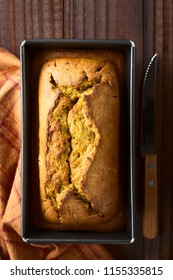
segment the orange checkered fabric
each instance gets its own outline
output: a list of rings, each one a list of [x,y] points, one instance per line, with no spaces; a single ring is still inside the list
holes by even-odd
[[[83,259],[87,260],[102,259],[112,259],[111,255],[107,251],[103,245],[89,244],[78,244],[68,245],[60,244],[38,245],[30,245],[23,242],[20,236],[20,217],[21,183],[20,144],[21,146],[20,119],[20,63],[18,58],[2,48],[0,48],[0,259],[23,260],[28,259],[32,260],[35,259],[39,260],[44,259],[56,259],[73,260]]]

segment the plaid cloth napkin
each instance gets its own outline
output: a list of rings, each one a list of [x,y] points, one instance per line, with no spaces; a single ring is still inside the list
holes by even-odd
[[[4,49],[0,48],[0,259],[11,259],[20,260],[28,259],[32,260],[49,259],[77,260],[82,259],[86,260],[103,259],[113,259],[104,246],[93,244],[65,245],[61,244],[37,245],[30,245],[23,242],[20,236],[20,201],[21,179],[20,146],[21,142],[20,127],[20,62],[16,57]]]

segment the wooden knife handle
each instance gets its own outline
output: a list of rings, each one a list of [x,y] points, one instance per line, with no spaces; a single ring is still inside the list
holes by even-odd
[[[150,239],[154,239],[157,236],[158,232],[158,200],[157,179],[157,156],[154,154],[148,154],[150,155],[145,155],[145,191],[144,198],[143,229],[143,234],[146,238]]]

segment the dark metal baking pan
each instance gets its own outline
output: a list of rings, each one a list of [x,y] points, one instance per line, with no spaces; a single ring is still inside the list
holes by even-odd
[[[135,141],[135,93],[134,89],[135,77],[135,46],[133,42],[129,40],[88,40],[46,39],[31,39],[23,42],[20,49],[21,61],[21,99],[22,133],[22,188],[21,211],[21,236],[24,241],[30,243],[90,243],[113,244],[127,244],[132,243],[135,239]],[[37,132],[37,128],[32,121],[38,116],[34,116],[34,106],[37,99],[36,92],[33,88],[33,82],[37,83],[38,74],[33,72],[33,62],[40,54],[46,50],[51,51],[56,49],[69,49],[72,51],[75,49],[116,49],[121,50],[125,53],[126,67],[125,95],[123,99],[122,109],[123,119],[121,140],[124,148],[122,154],[123,170],[124,176],[123,181],[127,198],[127,222],[123,231],[108,233],[80,231],[54,231],[35,228],[32,223],[31,213],[33,207],[31,193],[32,182],[38,178],[37,170],[33,168],[33,160],[35,148],[32,142],[32,135]]]

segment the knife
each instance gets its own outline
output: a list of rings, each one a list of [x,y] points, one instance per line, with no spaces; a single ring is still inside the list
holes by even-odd
[[[151,59],[146,70],[143,83],[142,103],[141,124],[141,155],[144,159],[145,173],[144,182],[144,198],[143,221],[143,235],[148,239],[153,239],[157,236],[158,232],[158,204],[157,175],[157,159],[155,137],[155,105],[156,85],[157,63],[157,53]]]

